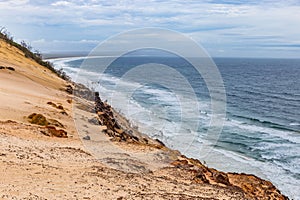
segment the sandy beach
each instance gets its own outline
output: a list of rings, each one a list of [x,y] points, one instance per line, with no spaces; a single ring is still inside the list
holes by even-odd
[[[142,199],[287,199],[271,182],[263,180],[253,175],[220,172],[204,165],[199,161],[185,157],[177,151],[169,149],[151,138],[133,133],[139,140],[118,139],[121,137],[107,134],[107,130],[94,123],[91,123],[92,119],[97,119],[97,114],[83,107],[94,107],[94,102],[75,96],[65,90],[73,83],[63,80],[48,69],[40,65],[33,60],[25,57],[22,51],[0,39],[0,66],[4,66],[0,71],[0,145],[0,199]],[[115,119],[124,127],[129,126],[124,117],[113,111]],[[81,139],[86,136],[93,137],[92,141]],[[98,149],[97,155],[93,155],[92,149]],[[74,122],[74,116],[79,123],[76,128]],[[73,107],[77,107],[75,114]]]

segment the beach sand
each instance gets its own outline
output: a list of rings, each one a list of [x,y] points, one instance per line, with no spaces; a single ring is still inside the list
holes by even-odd
[[[100,126],[90,123],[89,120],[97,117],[96,113],[89,112],[84,109],[73,109],[73,106],[79,108],[83,105],[93,105],[93,102],[78,98],[66,92],[66,88],[70,83],[59,78],[55,74],[26,57],[23,52],[11,46],[0,40],[0,66],[11,67],[15,70],[5,68],[0,70],[0,186],[0,199],[140,199],[269,199],[286,199],[270,182],[262,180],[255,176],[231,173],[226,174],[202,165],[200,161],[187,158],[178,152],[163,146],[148,145],[144,143],[139,143],[111,141],[111,137],[103,133]],[[27,117],[34,113],[42,115],[48,124],[32,124],[32,120]],[[67,133],[67,137],[58,137],[46,126],[49,125]],[[124,126],[128,126],[125,118],[115,112],[116,117]],[[93,140],[81,140],[87,135]],[[151,144],[156,142],[148,138]],[[76,127],[73,119],[76,118]]]

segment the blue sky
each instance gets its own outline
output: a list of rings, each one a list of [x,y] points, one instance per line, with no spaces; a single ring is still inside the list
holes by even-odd
[[[206,0],[202,1],[182,0],[165,1],[161,0],[124,0],[120,1],[86,0],[0,0],[0,26],[6,27],[14,36],[17,41],[25,40],[35,48],[43,52],[78,51],[89,51],[99,43],[111,36],[127,30],[146,27],[160,27],[178,31],[195,40],[207,50],[211,56],[230,57],[291,57],[300,58],[300,0],[273,1],[268,0],[262,1]]]

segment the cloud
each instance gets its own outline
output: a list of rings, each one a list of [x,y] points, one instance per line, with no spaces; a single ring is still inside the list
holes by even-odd
[[[53,6],[70,6],[71,4],[71,2],[65,1],[57,1],[57,2],[50,4]]]
[[[3,4],[10,4],[12,6],[18,6],[26,4],[30,1],[28,0],[0,0],[0,5]]]
[[[221,48],[223,55],[232,50],[237,46],[249,50],[249,46],[254,46],[263,48],[260,44],[292,44],[298,44],[300,40],[299,18],[300,2],[295,0],[279,1],[264,0],[260,1],[256,0],[252,1],[214,0],[195,1],[189,0],[185,1],[173,0],[174,1],[142,0],[121,1],[113,0],[109,1],[97,0],[64,0],[60,1],[42,0],[16,0],[14,1],[0,1],[0,24],[7,26],[8,29],[22,35],[16,37],[22,38],[27,37],[32,41],[38,38],[44,38],[48,41],[71,41],[94,40],[99,41],[119,32],[134,28],[151,27],[159,27],[166,28],[182,32],[204,45],[213,54],[219,54]],[[47,49],[46,44],[42,47]],[[49,49],[53,47],[49,44]]]

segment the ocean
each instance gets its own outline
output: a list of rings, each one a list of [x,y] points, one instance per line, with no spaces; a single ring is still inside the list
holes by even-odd
[[[270,181],[291,199],[300,199],[300,70],[300,59],[265,59],[243,58],[213,58],[222,76],[226,92],[226,119],[222,131],[215,142],[209,141],[209,137],[203,135],[210,125],[211,111],[211,101],[209,91],[203,79],[189,67],[189,63],[182,58],[169,56],[131,56],[117,58],[103,73],[99,74],[98,68],[108,57],[89,58],[83,69],[84,59],[79,57],[56,59],[51,60],[57,69],[63,68],[66,73],[75,81],[83,83],[100,92],[102,99],[106,100],[117,110],[125,115],[142,132],[152,137],[160,139],[169,147],[180,150],[185,155],[199,159],[210,167],[225,171],[251,173]],[[136,79],[124,78],[127,72],[147,63],[147,68],[162,72],[156,74],[156,78],[168,83],[169,87],[155,83],[144,83],[142,78]],[[182,91],[183,96],[176,94],[169,88],[178,87],[181,83],[177,77],[167,76],[164,72],[166,66],[170,66],[184,76],[193,88],[193,94],[189,91]],[[201,156],[201,148],[204,144],[208,145],[211,149],[208,155]],[[196,95],[196,102],[191,102],[190,95]],[[181,137],[176,132],[186,132],[185,137]],[[191,128],[195,123],[199,125],[195,129]],[[183,116],[182,110],[185,110],[185,116]],[[198,114],[193,114],[196,109]],[[141,80],[139,82],[131,80]]]

